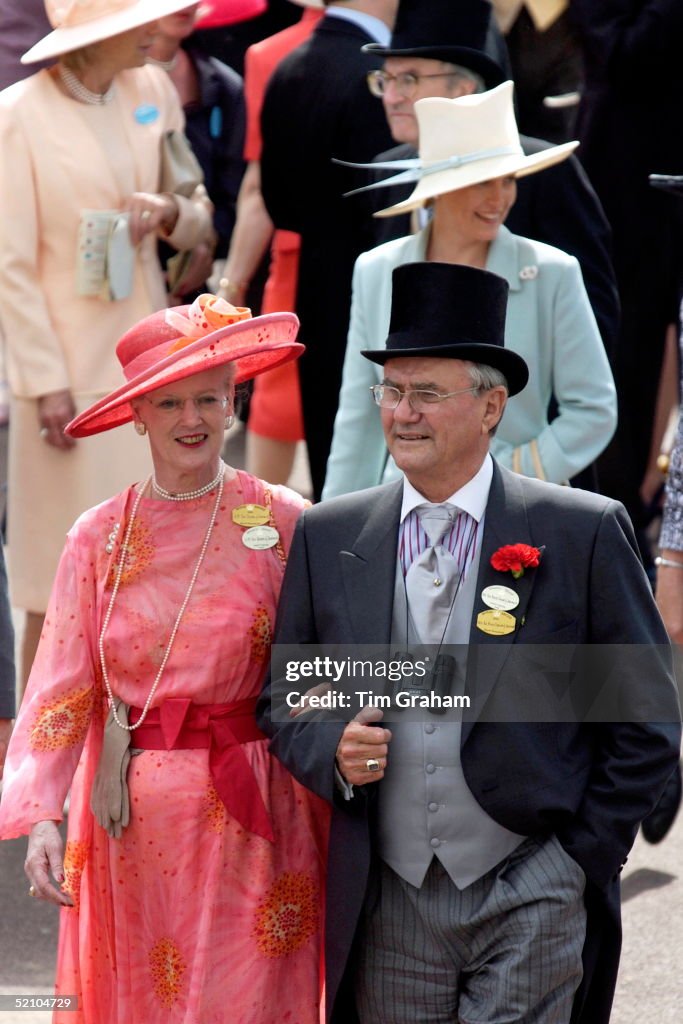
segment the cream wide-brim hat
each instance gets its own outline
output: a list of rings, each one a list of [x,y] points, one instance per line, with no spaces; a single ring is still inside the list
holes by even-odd
[[[531,155],[525,155],[520,142],[513,106],[513,83],[508,81],[486,92],[459,97],[454,99],[435,97],[418,100],[414,107],[419,129],[419,158],[415,161],[404,161],[412,167],[397,176],[380,180],[377,184],[384,187],[416,180],[415,189],[408,199],[375,213],[375,217],[387,217],[415,210],[435,197],[495,178],[511,175],[518,177],[538,172],[567,158],[580,143],[574,141],[551,147]],[[381,161],[373,167],[383,168]]]
[[[321,9],[323,9],[325,5],[324,6],[323,0],[290,0],[290,2],[302,7]]]
[[[46,13],[54,30],[40,40],[21,57],[21,64],[28,64],[56,57],[115,36],[193,6],[188,0],[45,0]]]

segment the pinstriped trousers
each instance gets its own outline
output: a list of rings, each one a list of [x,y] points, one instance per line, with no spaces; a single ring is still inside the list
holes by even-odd
[[[569,1024],[572,1002],[582,977],[582,950],[585,938],[586,918],[583,896],[586,876],[554,836],[544,839],[527,838],[509,857],[462,891],[457,888],[435,857],[419,890],[408,883],[382,862],[375,899],[366,906],[356,981],[356,1000],[361,1024]]]

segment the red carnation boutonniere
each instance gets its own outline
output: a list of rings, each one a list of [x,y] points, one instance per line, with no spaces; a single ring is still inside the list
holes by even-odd
[[[525,569],[538,567],[543,549],[538,548],[522,543],[501,546],[491,557],[490,563],[494,569],[503,572],[510,571],[515,580],[523,576]]]

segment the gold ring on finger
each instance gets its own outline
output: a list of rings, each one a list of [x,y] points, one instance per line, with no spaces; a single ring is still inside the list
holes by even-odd
[[[28,892],[29,896],[34,897],[36,897],[37,893],[36,889],[34,885],[30,885]]]
[[[381,766],[379,760],[372,758],[366,759],[366,767],[368,772],[376,772],[380,770]]]

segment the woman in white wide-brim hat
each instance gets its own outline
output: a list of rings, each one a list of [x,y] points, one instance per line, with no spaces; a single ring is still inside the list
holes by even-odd
[[[80,512],[143,473],[147,463],[129,430],[85,446],[65,436],[63,428],[74,415],[112,388],[119,375],[114,352],[117,337],[143,316],[167,304],[166,288],[157,256],[157,238],[164,237],[175,249],[186,250],[212,235],[211,206],[201,185],[192,196],[161,194],[161,138],[169,129],[183,129],[183,117],[175,91],[165,72],[145,65],[157,18],[188,5],[186,0],[45,0],[53,30],[23,56],[24,63],[55,59],[55,64],[0,93],[0,305],[11,394],[9,456],[9,560],[13,604],[27,611],[23,676],[28,675],[65,533]]]
[[[361,356],[361,350],[381,347],[389,326],[392,270],[399,265],[423,260],[483,267],[506,279],[510,288],[504,344],[525,358],[531,372],[528,386],[509,401],[491,449],[498,461],[519,473],[563,483],[592,463],[609,442],[616,426],[616,398],[613,379],[576,259],[557,249],[510,233],[503,224],[516,196],[516,178],[541,171],[567,157],[578,143],[565,143],[528,156],[523,153],[514,116],[512,81],[489,91],[453,99],[427,98],[414,104],[419,127],[419,159],[383,165],[399,172],[378,184],[416,182],[410,198],[378,213],[378,217],[430,208],[431,220],[414,235],[387,243],[361,255],[355,266],[350,327],[339,407],[323,497],[330,497],[395,478],[396,468],[387,456],[379,418],[369,399],[368,387],[378,382],[377,368]],[[549,405],[556,403],[556,418],[549,420]]]
[[[35,663],[9,748],[0,813],[0,838],[30,834],[25,868],[32,897],[62,906],[56,992],[78,995],[78,1012],[55,1013],[58,1024],[194,1024],[220,1020],[259,1024],[276,1020],[319,1024],[323,856],[329,815],[322,801],[299,786],[270,752],[253,714],[270,654],[270,640],[285,562],[296,519],[306,503],[299,495],[226,466],[220,459],[225,427],[232,421],[235,385],[297,357],[304,347],[296,342],[298,321],[292,312],[257,316],[206,294],[191,305],[151,314],[128,331],[116,347],[126,381],[76,417],[66,430],[88,447],[102,434],[135,428],[134,441],[151,455],[153,473],[79,517],[67,537]],[[67,842],[64,850],[57,826],[71,784]]]

